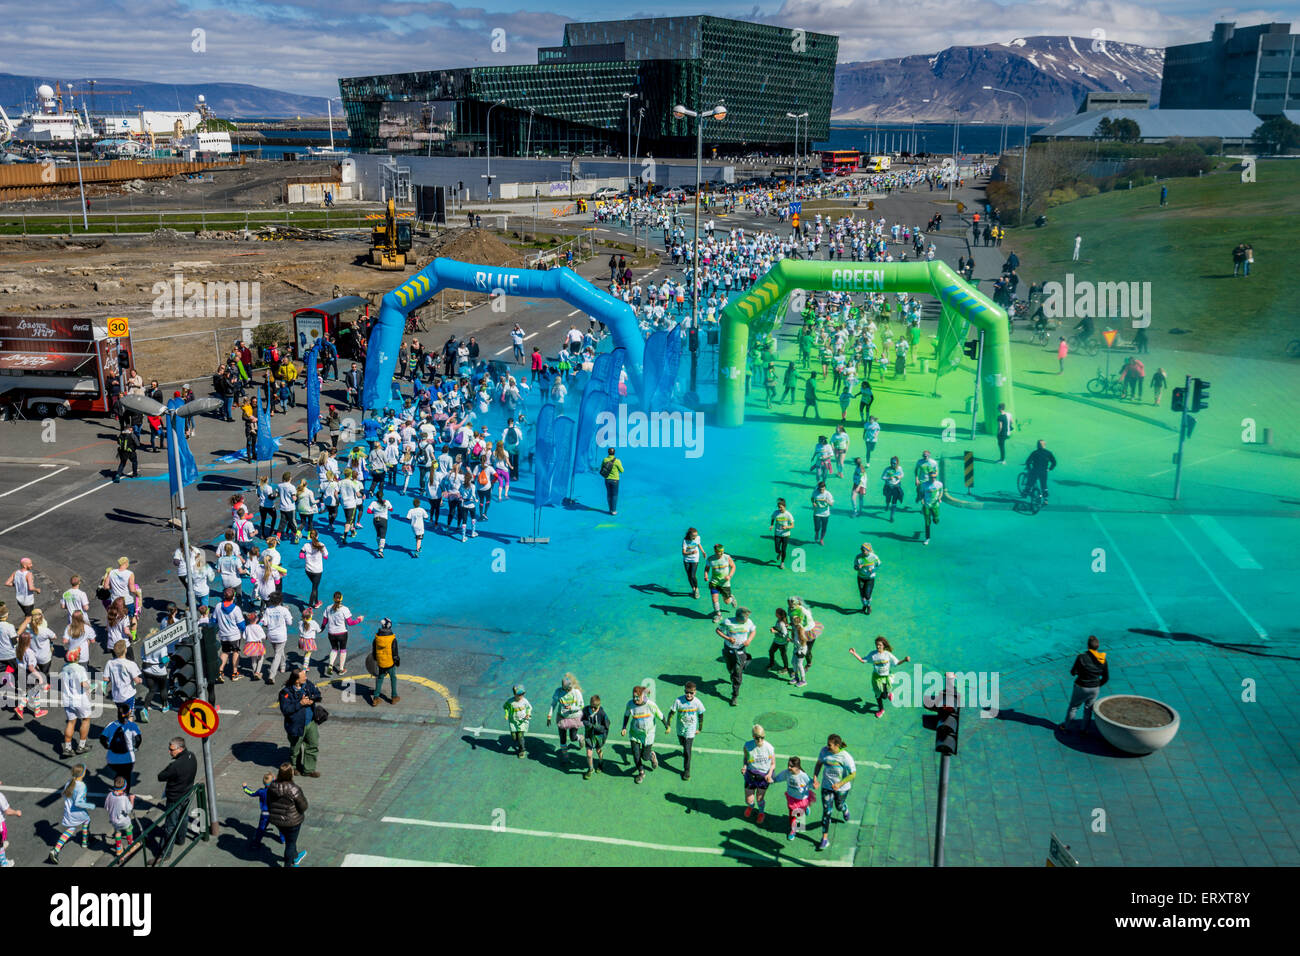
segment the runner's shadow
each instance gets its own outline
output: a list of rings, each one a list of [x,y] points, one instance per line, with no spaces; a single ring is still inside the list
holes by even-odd
[[[651,604],[649,608],[659,610],[666,615],[671,613],[682,617],[697,620],[711,620],[712,614],[699,611],[692,608],[687,608],[663,604]]]
[[[1226,642],[1217,642],[1203,636],[1186,632],[1166,632],[1153,629],[1135,628],[1129,628],[1130,633],[1167,639],[1179,642],[1198,643],[1255,656],[1277,658],[1287,660],[1300,660],[1300,658],[1281,654],[1266,653],[1264,649],[1267,645]]]
[[[850,699],[843,699],[821,692],[812,692],[804,691],[802,696],[807,699],[837,706],[847,710],[851,713],[867,713],[867,702],[861,696]]]
[[[1025,724],[1043,729],[1056,731],[1057,724],[1042,716],[1018,711],[1012,708],[1001,708],[995,719]],[[923,725],[932,730],[935,722],[935,714],[925,714],[923,720]]]
[[[853,609],[846,608],[826,602],[822,602],[811,600],[806,600],[805,603],[812,607],[835,611],[842,615],[857,615],[861,613],[860,609],[855,608]]]
[[[275,835],[279,831],[273,826],[268,826],[260,846],[252,845],[252,839],[256,834],[257,826],[229,817],[223,821],[217,840],[217,848],[242,861],[276,865],[280,863],[283,854],[282,845]]]
[[[680,806],[685,814],[700,814],[719,820],[734,821],[740,812],[735,804],[709,798],[666,792],[664,796],[664,801]]]
[[[686,594],[674,591],[660,584],[654,582],[646,584],[631,584],[629,587],[643,594],[661,594],[671,597],[679,597],[686,596]]]
[[[157,515],[147,515],[116,508],[104,515],[108,520],[126,524],[145,525],[150,525],[158,527],[167,527],[167,522],[159,519]]]
[[[287,747],[267,741],[242,741],[232,745],[230,751],[232,756],[242,763],[251,764],[256,767],[262,767],[269,768],[278,766],[281,761],[281,755],[287,751]]]
[[[773,562],[765,559],[759,559],[745,555],[733,554],[731,556],[735,562],[740,563],[763,566]]]

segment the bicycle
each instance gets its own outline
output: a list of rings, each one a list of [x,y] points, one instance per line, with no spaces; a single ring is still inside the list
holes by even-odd
[[[1069,340],[1069,347],[1072,352],[1081,352],[1089,356],[1094,356],[1098,354],[1100,347],[1094,337],[1090,336],[1085,339],[1079,334],[1077,334]]]
[[[1030,330],[1030,340],[1031,344],[1045,347],[1050,343],[1051,335],[1045,325],[1043,328],[1034,328]]]
[[[418,332],[427,332],[428,330],[422,317],[417,312],[413,312],[407,315],[405,325],[404,334],[412,334]]]
[[[1088,381],[1086,386],[1089,394],[1096,396],[1118,398],[1123,397],[1123,384],[1118,374],[1108,376],[1099,368],[1097,374],[1093,379]]]
[[[1040,483],[1034,479],[1030,471],[1027,469],[1019,474],[1017,480],[1017,486],[1018,492],[1022,498],[1026,499],[1025,506],[1031,514],[1037,514],[1042,508],[1047,500]]]

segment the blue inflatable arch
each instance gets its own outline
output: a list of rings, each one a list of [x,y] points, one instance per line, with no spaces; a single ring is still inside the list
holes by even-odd
[[[632,308],[627,304],[600,290],[568,268],[529,270],[478,265],[445,258],[438,258],[384,296],[377,319],[369,337],[363,395],[364,408],[379,410],[391,401],[391,384],[408,314],[446,288],[490,294],[497,290],[508,296],[558,298],[605,324],[611,331],[615,345],[626,350],[626,366],[633,389],[644,399],[641,376],[645,345]]]

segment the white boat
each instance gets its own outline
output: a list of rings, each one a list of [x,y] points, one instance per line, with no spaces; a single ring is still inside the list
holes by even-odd
[[[72,143],[75,139],[84,140],[93,139],[93,133],[88,122],[75,111],[65,112],[62,107],[62,94],[46,84],[42,84],[37,88],[38,108],[21,114],[16,124],[4,116],[3,121],[8,137],[15,141],[25,143]]]
[[[330,144],[329,148],[319,147],[309,147],[306,154],[311,158],[319,159],[344,158],[350,154],[346,151],[340,151],[335,149],[333,134],[332,117],[332,101],[327,99],[327,109],[330,138]]]

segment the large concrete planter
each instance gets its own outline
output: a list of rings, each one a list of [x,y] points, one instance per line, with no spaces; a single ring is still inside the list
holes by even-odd
[[[1112,695],[1098,699],[1092,714],[1101,734],[1112,746],[1124,752],[1137,755],[1149,754],[1163,748],[1173,740],[1180,726],[1179,713],[1168,705],[1151,698],[1134,695]]]

